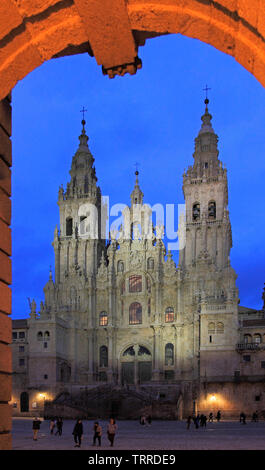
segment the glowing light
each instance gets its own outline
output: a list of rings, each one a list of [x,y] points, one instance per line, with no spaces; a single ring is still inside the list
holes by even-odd
[[[45,399],[45,395],[40,393],[39,396],[41,398]]]
[[[215,402],[216,400],[216,396],[215,395],[211,395],[209,399],[211,402]]]

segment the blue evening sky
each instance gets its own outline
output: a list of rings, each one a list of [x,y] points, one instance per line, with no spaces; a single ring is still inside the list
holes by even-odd
[[[237,284],[240,294],[241,305],[260,309],[262,305],[261,297],[265,276],[264,232],[265,228],[264,193],[265,171],[264,166],[265,144],[264,126],[265,120],[265,90],[256,79],[232,58],[201,42],[178,35],[170,35],[146,41],[145,46],[138,49],[144,67],[134,76],[117,77],[112,80],[103,75],[95,60],[84,54],[48,61],[17,84],[13,92],[13,205],[12,217],[13,245],[13,318],[27,317],[29,313],[28,298],[35,298],[38,306],[43,297],[43,288],[49,277],[49,265],[54,271],[53,232],[59,218],[57,199],[59,185],[68,183],[72,157],[78,146],[81,127],[80,109],[85,106],[90,149],[95,159],[96,172],[103,195],[109,195],[111,205],[117,203],[129,203],[129,196],[134,184],[135,161],[139,162],[140,182],[146,203],[183,203],[182,176],[184,168],[193,163],[194,139],[198,133],[204,108],[204,88],[206,83],[211,89],[209,110],[213,116],[213,127],[219,138],[220,158],[228,168],[229,204],[233,238],[231,263],[238,275]]]

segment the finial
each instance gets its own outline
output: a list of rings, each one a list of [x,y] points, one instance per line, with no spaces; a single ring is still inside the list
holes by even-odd
[[[208,107],[207,106],[209,103],[208,95],[208,91],[212,89],[208,87],[207,84],[206,85],[205,89],[202,90],[206,92],[206,97],[204,101],[204,102],[206,106],[206,112],[208,111]]]
[[[79,111],[83,114],[83,118],[81,122],[81,123],[83,127],[83,133],[85,130],[85,123],[86,125],[85,116],[85,112],[87,112],[87,111],[84,107],[83,105],[83,109],[82,109]]]
[[[51,281],[52,279],[52,268],[50,264],[49,278]]]
[[[136,182],[138,182],[138,177],[139,173],[138,168],[139,163],[138,162],[134,162],[136,163],[134,164],[136,169],[135,173],[136,177]]]

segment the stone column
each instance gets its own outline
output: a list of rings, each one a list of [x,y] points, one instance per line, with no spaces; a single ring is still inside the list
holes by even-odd
[[[12,367],[11,348],[9,345],[12,341],[12,328],[11,319],[7,316],[11,314],[11,291],[9,287],[11,283],[11,231],[9,227],[11,220],[11,203],[10,199],[11,193],[11,166],[12,162],[11,131],[11,95],[0,102],[0,450],[10,450],[12,445],[11,438],[11,408],[8,403],[11,398],[11,377]]]

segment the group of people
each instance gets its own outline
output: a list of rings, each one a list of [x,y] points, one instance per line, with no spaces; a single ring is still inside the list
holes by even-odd
[[[81,444],[83,436],[83,424],[81,419],[77,419],[73,431],[72,435],[73,433],[75,443],[75,447],[81,447]],[[111,418],[107,427],[107,436],[110,443],[110,446],[113,447],[115,435],[117,430],[117,425],[114,418]],[[97,441],[98,446],[101,446],[102,428],[102,427],[98,421],[95,421],[93,427],[93,446],[95,446]]]
[[[243,412],[241,412],[240,415],[240,420],[239,418],[240,423],[245,424],[246,424],[246,414]],[[255,411],[252,415],[252,420],[250,421],[254,422],[258,422],[258,411]]]
[[[75,447],[81,447],[81,444],[83,437],[84,432],[82,420],[79,417],[76,421],[72,434],[74,438]],[[60,416],[56,418],[51,418],[49,427],[51,435],[62,435],[63,420]],[[107,429],[107,436],[111,447],[113,446],[114,442],[115,435],[117,430],[117,425],[114,418],[111,418],[108,424]],[[97,441],[99,447],[100,445],[101,447],[102,428],[98,421],[95,421],[93,427],[93,446],[95,446]],[[39,417],[35,417],[33,421],[33,440],[37,441],[38,434],[42,421]],[[54,431],[56,427],[56,433]]]
[[[193,421],[195,428],[197,429],[200,427],[206,427],[207,423],[207,421],[209,422],[213,422],[214,418],[214,416],[212,412],[209,415],[208,419],[207,416],[203,414],[198,414],[195,416],[193,416],[189,415],[187,419],[187,429],[190,429],[191,422]],[[221,420],[221,413],[219,409],[216,416],[217,423],[218,422]]]
[[[57,435],[61,436],[62,434],[63,423],[63,419],[61,417],[57,417],[56,419],[52,418],[50,422],[50,434],[54,434],[55,427],[56,428],[57,428],[55,435]]]

